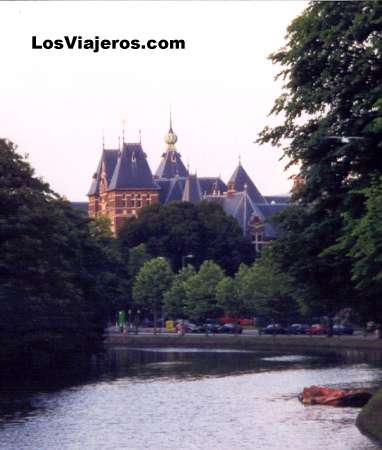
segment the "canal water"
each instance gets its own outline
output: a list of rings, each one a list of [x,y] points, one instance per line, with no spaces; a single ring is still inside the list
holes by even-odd
[[[116,347],[93,359],[91,367],[83,374],[61,372],[33,380],[28,373],[23,379],[3,382],[0,394],[0,449],[9,450],[117,450],[121,449],[142,450],[200,450],[279,449],[308,450],[375,450],[379,447],[360,434],[355,425],[359,408],[336,408],[317,406],[304,407],[297,399],[297,395],[305,386],[320,385],[339,387],[362,387],[374,389],[382,383],[382,370],[379,363],[367,362],[364,358],[351,355],[351,359],[335,356],[305,355],[210,349],[129,349]]]

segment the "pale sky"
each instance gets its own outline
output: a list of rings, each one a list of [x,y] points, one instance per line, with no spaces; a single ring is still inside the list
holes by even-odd
[[[276,119],[267,116],[281,88],[281,83],[273,81],[277,70],[266,57],[283,46],[287,25],[306,7],[307,2],[265,2],[0,2],[0,137],[8,138],[18,145],[20,153],[27,153],[37,175],[43,177],[55,191],[74,201],[84,201],[102,151],[102,134],[104,129],[106,148],[117,148],[123,118],[127,120],[126,141],[137,142],[142,128],[142,144],[154,174],[165,146],[163,138],[168,129],[170,103],[172,108],[174,130],[178,136],[177,148],[186,164],[200,176],[221,176],[226,183],[237,165],[239,154],[245,168],[263,195],[287,193],[292,185],[284,171],[285,161],[279,161],[281,150],[252,143],[263,126],[276,123]],[[98,53],[84,50],[32,50],[32,35],[41,39],[58,39],[66,35],[80,35],[84,38],[125,39],[185,39],[186,50],[104,50]]]

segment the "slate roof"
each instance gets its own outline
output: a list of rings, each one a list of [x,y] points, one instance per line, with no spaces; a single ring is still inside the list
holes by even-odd
[[[244,191],[244,186],[247,185],[247,191],[253,202],[258,203],[268,203],[265,199],[260,193],[254,184],[249,176],[240,163],[237,168],[231,177],[228,183],[229,184],[233,183],[236,191]]]
[[[96,173],[94,175],[90,189],[87,195],[95,195],[99,193],[99,188],[101,179],[102,171],[102,165],[104,165],[106,177],[108,185],[110,185],[113,173],[117,163],[119,150],[111,149],[104,149],[102,153],[100,161],[98,165]]]
[[[174,201],[181,201],[182,199],[186,183],[186,178],[175,177],[171,182],[170,188],[168,194],[166,198],[166,203],[168,203]]]
[[[279,213],[290,205],[286,203],[282,204],[281,203],[276,205],[257,205],[263,214],[266,220],[265,225],[265,236],[271,239],[277,239],[278,235],[277,225],[271,220],[274,215]]]
[[[182,201],[186,201],[194,203],[199,203],[202,199],[202,194],[200,186],[199,181],[196,175],[190,175],[186,178],[182,197]]]
[[[256,205],[261,211],[265,218],[267,219],[274,215],[279,213],[285,209],[290,205],[286,203],[280,204],[282,203],[278,204],[260,204]]]
[[[166,179],[156,179],[155,181],[157,185],[158,185],[160,189],[159,194],[159,202],[163,204],[166,203],[166,199],[172,182],[172,180]]]
[[[155,179],[156,184],[160,187],[159,199],[161,203],[166,204],[175,201],[182,201],[183,193],[186,182],[186,177],[175,177],[172,179]]]
[[[264,196],[265,200],[270,204],[285,204],[290,202],[291,200],[291,196],[286,194],[284,195],[278,195],[268,196]]]
[[[218,177],[200,177],[202,178],[198,178],[202,194],[203,195],[212,195],[212,194],[216,186],[218,191],[222,193],[226,191],[227,191],[227,187],[225,183]]]
[[[257,210],[249,195],[246,191],[236,193],[231,196],[224,198],[223,207],[226,213],[227,213],[234,217],[239,224],[243,231],[244,235],[246,235],[248,231],[248,226],[250,219],[254,212],[257,212]]]
[[[280,212],[289,206],[287,203],[274,205],[266,204],[258,204],[253,202],[248,192],[249,191],[241,191],[228,196],[224,195],[217,196],[209,195],[205,197],[206,200],[215,202],[221,205],[225,212],[236,219],[243,231],[244,235],[248,235],[248,228],[252,217],[256,216],[260,218],[261,222],[264,222],[265,234],[266,238],[271,239],[275,239],[277,236],[277,230],[274,225],[269,220],[273,215]]]
[[[167,178],[167,179],[175,177],[177,175],[180,177],[185,177],[189,174],[181,159],[181,154],[174,150],[168,150],[162,154],[162,159],[158,168],[155,174],[155,177],[160,178]]]
[[[159,190],[159,186],[154,182],[150,168],[147,162],[146,155],[143,151],[142,147],[140,143],[124,143],[122,151],[118,159],[108,190],[143,189],[155,189]]]

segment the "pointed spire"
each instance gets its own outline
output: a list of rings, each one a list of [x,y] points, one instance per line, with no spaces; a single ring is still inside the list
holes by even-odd
[[[239,153],[238,158],[238,165],[241,166],[241,156]]]
[[[172,114],[171,109],[171,105],[170,103],[170,107],[169,118],[170,116],[169,131],[171,133],[173,133],[172,124]]]
[[[102,131],[102,148],[104,151],[105,147],[105,141],[104,128]]]
[[[249,176],[242,165],[240,160],[239,165],[231,177],[228,183],[229,190],[234,190],[237,192],[242,192],[245,190],[253,202],[262,204],[267,203],[264,198],[258,190]]]
[[[158,168],[155,174],[156,178],[173,178],[177,173],[181,177],[186,177],[188,173],[181,159],[181,155],[178,153],[175,145],[177,141],[177,136],[172,128],[172,115],[170,109],[170,117],[169,130],[164,137],[164,140],[167,145],[166,150],[162,155],[162,159]]]
[[[127,120],[125,119],[123,119],[122,122],[122,142],[124,145],[125,141],[125,129],[127,124]]]
[[[141,145],[142,141],[142,136],[141,129],[139,129],[139,142]]]
[[[172,128],[172,119],[171,108],[170,110],[170,119],[169,130],[164,139],[166,144],[167,144],[167,151],[176,151],[176,149],[175,145],[177,141],[177,136],[174,132]]]
[[[121,138],[122,137],[118,136],[118,153],[120,156],[121,152]]]

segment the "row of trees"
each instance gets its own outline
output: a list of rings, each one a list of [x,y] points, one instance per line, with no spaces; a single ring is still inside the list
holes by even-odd
[[[133,286],[133,300],[139,309],[143,308],[153,314],[155,324],[159,313],[163,313],[167,318],[186,318],[198,321],[208,318],[215,318],[225,314],[235,317],[259,315],[280,319],[285,319],[292,316],[298,315],[298,305],[292,294],[290,282],[284,274],[275,271],[271,261],[269,252],[265,252],[260,260],[251,266],[242,264],[234,276],[226,276],[220,266],[214,262],[208,260],[203,263],[198,271],[192,265],[187,265],[176,274],[172,272],[171,266],[165,258],[157,257],[145,262],[136,276]]]
[[[279,237],[272,248],[272,264],[288,276],[303,312],[314,314],[331,314],[343,307],[350,306],[364,319],[382,319],[382,143],[382,2],[314,2],[289,26],[286,46],[270,56],[272,62],[282,67],[279,77],[284,81],[283,91],[273,107],[272,114],[281,116],[279,126],[263,129],[258,142],[282,146],[289,165],[299,167],[300,186],[294,193],[294,206],[284,211],[278,219]]]

